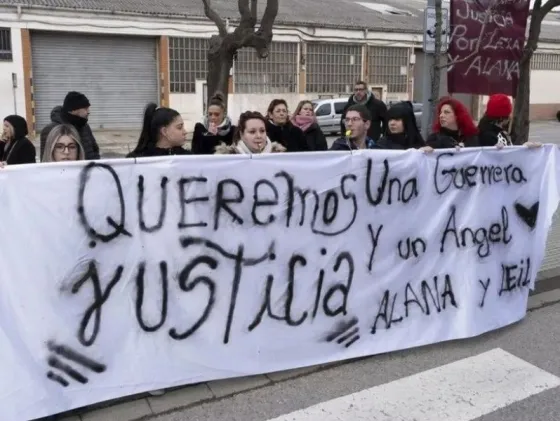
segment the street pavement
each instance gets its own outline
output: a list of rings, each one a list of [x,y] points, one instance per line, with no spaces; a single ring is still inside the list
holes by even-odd
[[[523,421],[560,421],[560,354],[557,347],[560,342],[560,304],[554,304],[529,313],[525,320],[513,326],[470,340],[458,341],[362,359],[236,395],[225,399],[215,400],[165,415],[144,417],[151,421]]]

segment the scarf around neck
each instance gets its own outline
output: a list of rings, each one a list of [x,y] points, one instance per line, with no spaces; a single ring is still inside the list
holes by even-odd
[[[232,124],[231,120],[227,115],[219,126],[218,124],[217,131],[217,135],[220,136],[226,136],[229,132],[231,129]],[[208,130],[209,126],[208,116],[205,116],[202,123],[204,127]]]
[[[293,125],[301,129],[304,133],[316,122],[316,118],[313,116],[296,115],[292,117],[291,121]]]
[[[370,99],[372,95],[373,94],[369,91],[367,91],[366,96],[363,100],[359,101],[359,99],[358,101],[355,95],[352,97],[355,104],[358,105],[365,105]]]
[[[238,144],[236,146],[237,151],[241,154],[258,154],[258,153],[252,152],[247,146],[243,140],[239,140]],[[265,146],[261,152],[258,152],[261,153],[268,153],[272,152],[272,142],[268,138],[267,136],[267,141]]]

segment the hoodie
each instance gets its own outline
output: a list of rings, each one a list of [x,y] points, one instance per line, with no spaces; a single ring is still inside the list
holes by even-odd
[[[381,149],[401,149],[420,148],[426,145],[418,129],[415,118],[412,104],[408,101],[403,101],[391,106],[387,113],[387,125],[384,133],[378,143],[378,147]],[[395,134],[390,132],[388,125],[390,120],[401,120],[403,123],[404,132]]]
[[[15,115],[6,116],[5,120],[11,124],[14,130],[13,138],[5,142],[4,141],[0,142],[0,160],[9,165],[36,163],[36,149],[30,140],[26,137],[28,133],[27,124],[23,117]]]

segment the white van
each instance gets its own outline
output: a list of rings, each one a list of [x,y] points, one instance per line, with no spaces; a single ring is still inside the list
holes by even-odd
[[[348,101],[348,98],[329,98],[325,99],[321,99],[313,100],[314,110],[319,126],[325,135],[336,135],[340,133],[340,125],[343,111]]]

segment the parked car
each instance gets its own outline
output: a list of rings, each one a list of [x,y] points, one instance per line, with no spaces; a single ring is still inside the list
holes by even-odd
[[[336,135],[340,133],[340,124],[344,108],[348,101],[348,98],[328,98],[326,99],[319,99],[311,101],[313,102],[315,114],[319,125],[325,135]]]
[[[423,104],[421,103],[413,102],[412,104],[415,117],[418,129],[421,130],[422,114]]]

